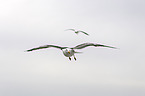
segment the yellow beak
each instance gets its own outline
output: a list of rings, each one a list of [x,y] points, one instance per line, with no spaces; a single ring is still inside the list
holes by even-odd
[[[67,52],[70,54],[70,51]]]

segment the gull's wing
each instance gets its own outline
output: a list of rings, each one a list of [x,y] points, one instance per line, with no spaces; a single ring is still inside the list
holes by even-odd
[[[27,52],[36,50],[48,48],[52,47],[60,49],[68,48],[66,47],[62,47],[54,45],[45,45],[43,46],[42,46],[34,48],[27,50],[26,49]]]
[[[75,29],[66,29],[68,30],[75,31]]]
[[[105,47],[117,49],[116,47],[108,46],[100,44],[88,43],[85,43],[78,45],[72,48],[75,49],[81,49],[89,46],[100,47]]]
[[[81,32],[87,35],[89,35],[89,34],[83,31],[79,31],[77,32]]]

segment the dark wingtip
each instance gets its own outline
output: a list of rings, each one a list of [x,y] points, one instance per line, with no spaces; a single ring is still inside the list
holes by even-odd
[[[116,49],[120,49],[119,48],[110,46],[102,45],[105,47]]]
[[[120,48],[114,47],[110,47],[108,48],[118,49]]]

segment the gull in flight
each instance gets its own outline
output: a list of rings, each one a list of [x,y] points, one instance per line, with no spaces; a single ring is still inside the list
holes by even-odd
[[[84,34],[89,36],[89,34],[85,32],[80,30],[76,31],[75,29],[66,29],[69,30],[73,31],[77,34],[80,33],[80,32]]]
[[[62,50],[62,51],[64,55],[65,56],[69,58],[70,61],[72,56],[73,56],[76,61],[76,58],[74,54],[77,53],[82,53],[80,52],[76,52],[75,49],[82,49],[86,47],[92,46],[97,47],[105,47],[117,49],[116,47],[113,47],[100,44],[88,43],[84,43],[79,45],[78,45],[74,47],[62,47],[54,45],[46,45],[34,48],[27,50],[26,51],[28,52],[36,50],[48,48],[52,47],[57,48],[61,50]]]

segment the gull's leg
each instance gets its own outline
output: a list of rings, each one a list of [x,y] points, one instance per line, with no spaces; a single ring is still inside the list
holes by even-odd
[[[74,57],[74,58],[76,62],[76,57]]]
[[[71,58],[69,57],[70,62],[71,60]]]
[[[76,62],[76,57],[74,55],[74,59]]]

